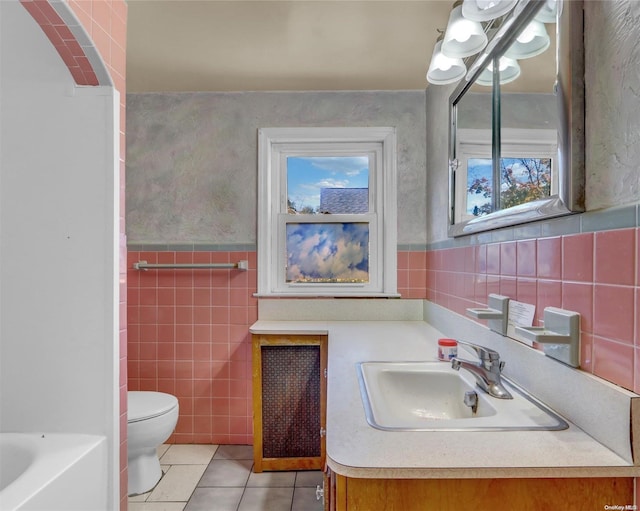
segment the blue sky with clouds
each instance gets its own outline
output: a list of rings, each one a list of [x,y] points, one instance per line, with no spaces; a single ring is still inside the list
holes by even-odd
[[[287,271],[286,282],[296,282],[313,280],[321,282],[342,281],[369,282],[369,225],[365,223],[289,223],[286,229]]]
[[[288,199],[295,204],[298,211],[305,206],[311,206],[314,210],[320,205],[320,189],[325,187],[334,188],[368,188],[369,170],[369,161],[368,156],[294,157],[289,156],[287,160],[287,189]]]
[[[469,158],[467,164],[467,190],[476,179],[480,179],[484,177],[488,179],[491,184],[492,180],[492,160],[484,158]],[[467,214],[472,214],[475,206],[479,207],[486,203],[491,203],[491,197],[486,197],[482,194],[471,193],[467,193],[467,201],[466,210]]]

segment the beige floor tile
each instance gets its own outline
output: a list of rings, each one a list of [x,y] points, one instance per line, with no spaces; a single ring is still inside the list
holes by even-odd
[[[316,495],[316,489],[308,487],[296,487],[294,492],[291,511],[324,511],[324,503],[322,499],[318,499]]]
[[[184,511],[237,511],[239,503],[244,492],[244,488],[240,487],[234,488],[196,488],[192,497],[187,504]]]
[[[145,494],[129,498],[128,511],[317,511],[323,511],[322,502],[315,499],[316,485],[322,485],[322,471],[276,472],[252,473],[251,468],[253,463],[251,446],[229,445],[224,446],[181,444],[165,445],[158,448],[164,474],[161,480],[153,490]]]
[[[186,502],[136,502],[132,503],[130,502],[128,506],[128,511],[183,511],[186,505]]]
[[[293,497],[293,488],[246,488],[237,511],[290,511]]]
[[[194,465],[209,464],[219,446],[215,445],[180,444],[170,445],[160,460],[162,464],[174,465],[179,464],[196,464]]]
[[[147,501],[172,501],[185,502],[189,499],[202,475],[207,467],[206,463],[205,465],[172,465],[152,492]]]
[[[323,471],[299,471],[297,474],[295,484],[296,487],[312,487],[314,488],[318,485],[322,486],[323,482]]]
[[[252,472],[247,483],[247,487],[293,487],[296,479],[296,472],[268,472],[256,473]]]
[[[252,460],[237,460],[215,459],[209,464],[199,484],[199,487],[245,487],[251,472]]]
[[[167,451],[170,446],[170,444],[160,444],[162,445],[158,446],[156,450],[159,458]]]
[[[146,492],[148,493],[145,493],[133,496],[129,496],[128,499],[129,502],[142,502],[146,501],[150,494],[150,492]]]
[[[216,452],[214,458],[217,459],[232,459],[253,460],[253,446],[249,445],[221,445]]]

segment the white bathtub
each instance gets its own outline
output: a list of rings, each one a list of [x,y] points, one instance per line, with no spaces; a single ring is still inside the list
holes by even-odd
[[[0,433],[0,511],[22,510],[27,511],[76,511],[103,510],[107,509],[107,446],[105,437],[92,435],[67,434]]]

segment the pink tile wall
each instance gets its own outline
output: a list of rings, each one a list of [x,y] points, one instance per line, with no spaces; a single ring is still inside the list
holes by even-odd
[[[253,297],[257,287],[255,252],[133,252],[129,253],[129,268],[140,259],[152,263],[224,263],[248,260],[250,269],[246,271],[219,269],[214,270],[168,269],[141,271],[130,269],[128,275],[128,376],[130,390],[156,390],[177,395],[180,407],[180,415],[176,429],[169,442],[194,443],[252,444],[251,338],[248,327],[257,320],[257,299]]]
[[[520,301],[536,305],[535,322],[539,324],[546,306],[555,306],[581,313],[581,334],[582,338],[581,369],[633,391],[640,392],[640,262],[640,229],[630,228],[606,231],[438,250],[427,252],[427,298],[462,315],[468,307],[486,306],[486,298],[489,293],[499,293]]]
[[[422,299],[426,298],[426,285],[427,277],[426,262],[427,254],[423,251],[399,251],[397,254],[397,281],[398,291],[403,298],[418,299]]]
[[[38,23],[56,49],[68,68],[75,81],[79,85],[99,85],[98,79],[84,51],[67,25],[57,13],[48,1],[26,0],[20,0],[25,8]]]
[[[125,204],[125,163],[126,51],[126,37],[127,5],[125,0],[69,0],[69,5],[92,40],[107,68],[116,88],[120,94],[120,159],[119,163],[120,175],[120,304],[120,377],[120,510],[126,511],[127,507],[127,412],[127,369],[126,267]],[[56,49],[78,85],[99,85],[98,80],[94,71],[82,48],[69,28],[56,12],[48,0],[20,0],[25,8],[38,23]]]
[[[128,254],[128,380],[130,390],[158,390],[177,395],[180,405],[180,416],[176,430],[168,442],[185,443],[202,443],[251,444],[253,439],[252,426],[251,349],[250,325],[257,320],[257,300],[253,295],[257,290],[256,252],[132,252]],[[398,255],[398,288],[404,298],[426,298],[426,253],[422,251],[400,251]],[[131,268],[140,259],[152,263],[225,263],[249,260],[249,271],[225,270],[158,270],[138,271]]]

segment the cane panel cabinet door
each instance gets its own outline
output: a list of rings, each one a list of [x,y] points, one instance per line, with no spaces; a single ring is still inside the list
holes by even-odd
[[[328,339],[326,335],[299,335],[253,334],[253,415],[254,437],[254,472],[285,470],[323,470],[325,463],[326,433],[326,379]]]

